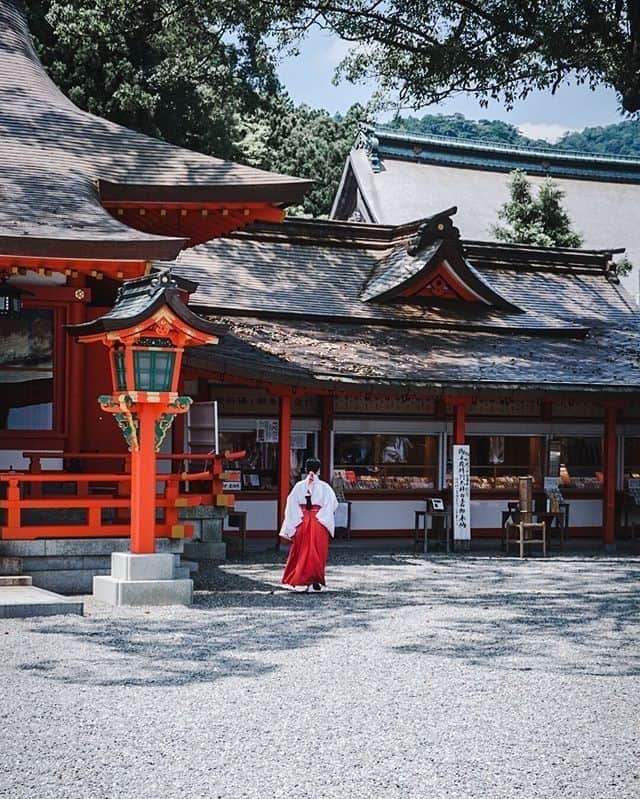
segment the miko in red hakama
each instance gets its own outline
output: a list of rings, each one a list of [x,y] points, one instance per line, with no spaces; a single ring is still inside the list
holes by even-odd
[[[334,535],[335,525],[334,516],[338,503],[332,488],[310,472],[306,479],[296,484],[289,495],[285,512],[285,517],[280,534],[292,543],[282,579],[283,584],[298,587],[325,585],[325,568],[328,554],[330,537]]]

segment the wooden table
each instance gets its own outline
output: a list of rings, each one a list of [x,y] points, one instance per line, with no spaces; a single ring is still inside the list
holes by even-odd
[[[447,555],[450,551],[450,542],[452,526],[452,513],[451,509],[440,511],[429,511],[428,500],[425,504],[425,510],[418,510],[414,512],[414,555],[416,551],[419,541],[419,533],[422,528],[424,536],[423,550],[426,555],[428,551],[428,532],[433,530],[433,518],[441,518],[443,521],[443,529],[444,541]],[[431,518],[431,525],[427,522]]]

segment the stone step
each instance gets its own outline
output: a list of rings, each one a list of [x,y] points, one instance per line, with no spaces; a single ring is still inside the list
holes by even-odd
[[[32,580],[31,576],[23,575],[8,575],[6,576],[0,576],[0,587],[9,586],[28,586],[32,585]]]
[[[155,580],[121,580],[108,576],[95,577],[93,588],[94,599],[115,606],[127,605],[136,606],[191,605],[193,596],[193,582],[189,579]]]
[[[181,580],[190,579],[191,575],[191,572],[189,568],[184,566],[179,566],[174,569],[174,579]]]
[[[204,542],[185,542],[184,555],[190,560],[196,561],[203,560],[224,560],[226,557],[226,543]]]
[[[22,558],[22,567],[21,571],[28,573],[33,573],[43,571],[57,571],[102,570],[111,566],[111,558],[109,554],[102,556],[70,556],[48,557],[26,557]]]
[[[182,559],[178,565],[178,567],[182,566],[183,567],[187,567],[189,571],[193,573],[198,571],[199,567],[198,563],[190,560]]]
[[[75,600],[70,600],[55,593],[38,588],[31,585],[0,586],[0,618],[23,618],[35,616],[45,616],[67,614],[83,615],[83,602]]]
[[[103,569],[79,569],[67,570],[33,571],[32,576],[34,585],[41,588],[66,594],[91,594],[94,576],[111,574],[110,564]]]
[[[42,539],[30,541],[22,541],[0,540],[0,558],[77,557],[95,557],[104,556],[109,557],[114,552],[128,552],[130,548],[130,539],[126,538],[108,539],[98,538],[94,539],[82,538],[72,539]],[[178,554],[182,553],[184,545],[184,539],[171,539],[161,538],[156,540],[156,552],[161,553],[169,552]]]
[[[9,576],[22,573],[23,569],[21,558],[11,557],[0,557],[0,575],[7,575]]]

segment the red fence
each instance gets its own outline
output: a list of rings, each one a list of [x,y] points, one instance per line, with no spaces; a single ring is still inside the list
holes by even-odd
[[[131,476],[128,469],[130,460],[129,455],[107,454],[25,452],[24,456],[31,459],[29,472],[0,472],[0,540],[30,540],[42,538],[93,537],[125,537],[130,535],[130,490]],[[156,475],[160,490],[156,497],[156,537],[191,537],[193,525],[181,523],[178,516],[180,508],[202,505],[233,505],[234,496],[222,494],[222,464],[210,455],[176,455],[158,455],[158,460],[170,460],[173,468],[194,463],[200,468],[200,472],[175,471]],[[84,463],[93,465],[100,462],[122,463],[122,471],[98,472],[81,472]],[[67,465],[72,464],[77,471],[42,470],[42,459],[61,459]]]

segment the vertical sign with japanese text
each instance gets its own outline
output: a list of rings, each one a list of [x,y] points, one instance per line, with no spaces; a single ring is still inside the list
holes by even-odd
[[[258,419],[256,422],[256,439],[258,443],[278,443],[279,439],[279,423],[277,420],[265,419]]]
[[[469,541],[471,537],[470,502],[470,445],[453,445],[453,527],[454,541]]]

